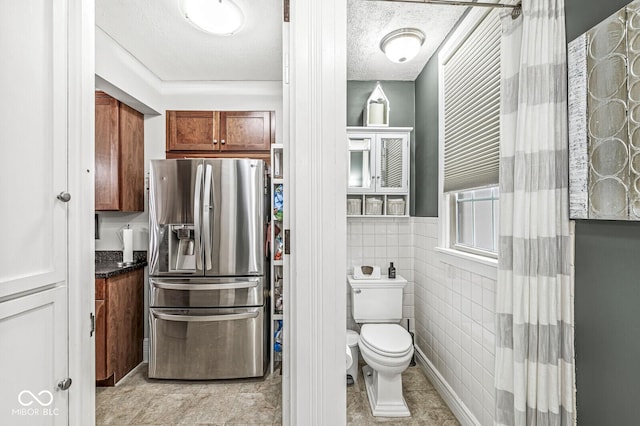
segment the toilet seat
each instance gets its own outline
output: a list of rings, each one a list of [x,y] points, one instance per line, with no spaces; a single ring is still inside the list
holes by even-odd
[[[412,339],[410,335],[404,328],[397,324],[364,324],[361,329],[360,339],[360,343],[368,349],[381,356],[391,358],[403,358],[413,351]]]

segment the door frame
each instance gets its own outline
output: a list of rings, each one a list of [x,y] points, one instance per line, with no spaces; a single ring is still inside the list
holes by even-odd
[[[289,31],[284,48],[285,117],[285,127],[289,129],[290,142],[287,146],[290,175],[284,179],[290,195],[291,256],[285,256],[285,266],[289,257],[291,283],[287,301],[291,320],[285,327],[285,359],[290,361],[284,377],[290,387],[285,386],[284,413],[285,424],[300,425],[346,425],[346,388],[345,384],[346,334],[346,230],[347,150],[346,121],[346,3],[342,0],[300,0],[291,3]]]
[[[68,0],[68,133],[68,191],[72,197],[68,205],[68,334],[69,376],[74,381],[69,390],[69,424],[95,425],[95,338],[90,336],[90,315],[95,313],[95,279],[94,258],[95,254],[94,223],[94,198],[95,172],[94,168],[95,52],[95,17],[94,2],[79,0]]]
[[[290,366],[290,400],[283,408],[291,424],[346,424],[345,352],[346,338],[346,73],[346,2],[339,0],[301,0],[291,3],[291,36],[287,48],[290,52],[290,86],[284,101],[290,114],[284,118],[291,137],[290,150],[291,226],[292,230],[291,285]],[[69,424],[95,425],[95,358],[94,339],[89,336],[89,316],[94,310],[94,258],[95,240],[89,237],[93,234],[94,184],[95,175],[94,164],[95,15],[93,2],[69,0],[69,89],[68,190],[73,199],[69,204],[68,274],[69,294],[69,372],[75,383],[70,389]]]

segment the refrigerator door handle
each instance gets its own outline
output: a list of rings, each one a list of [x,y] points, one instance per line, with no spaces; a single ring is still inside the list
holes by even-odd
[[[197,166],[195,182],[194,207],[194,233],[196,249],[196,270],[202,270],[202,255],[201,232],[201,210],[200,206],[202,178],[202,164]]]
[[[205,175],[203,213],[203,229],[205,249],[204,247],[205,255],[205,271],[212,269],[212,257],[211,228],[210,224],[211,196],[212,174],[212,166],[207,163],[206,168]]]
[[[164,283],[153,280],[152,285],[157,288],[171,290],[219,290],[238,289],[253,288],[258,287],[259,281],[247,282],[239,282],[220,284],[197,284],[175,283]]]
[[[157,312],[152,312],[153,316],[159,319],[167,321],[186,322],[202,322],[225,321],[248,319],[257,318],[260,313],[259,309],[254,312],[219,315],[205,315],[201,316],[185,315],[178,314],[174,315]]]

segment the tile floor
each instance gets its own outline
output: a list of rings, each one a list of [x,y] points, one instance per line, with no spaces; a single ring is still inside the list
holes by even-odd
[[[276,374],[264,380],[248,380],[225,382],[185,382],[149,380],[147,374],[147,364],[142,364],[115,387],[96,389],[96,425],[105,425],[281,425],[281,376]],[[459,425],[454,416],[418,367],[410,367],[403,375],[404,394],[412,414],[411,418],[401,419],[373,417],[370,410],[361,370],[358,382],[347,388],[347,424],[352,425],[371,425],[382,423],[393,425],[450,426]]]
[[[387,425],[446,426],[455,426],[459,423],[446,404],[418,366],[407,368],[402,376],[403,394],[412,416],[408,418],[389,418],[373,417],[370,407],[363,377],[362,369],[360,368],[358,381],[353,385],[347,387],[347,425],[374,425],[380,423]]]
[[[281,376],[277,373],[265,380],[219,381],[214,382],[149,380],[147,372],[149,366],[145,363],[139,366],[116,386],[108,388],[96,388],[96,425],[207,425],[239,424],[281,425]]]

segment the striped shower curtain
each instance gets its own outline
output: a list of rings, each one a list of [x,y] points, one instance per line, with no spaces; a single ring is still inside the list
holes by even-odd
[[[495,425],[572,425],[574,421],[574,337],[568,202],[566,55],[564,0],[524,0],[522,17],[514,20],[509,13],[502,17],[502,83],[500,170],[500,223],[496,337],[496,400]]]

